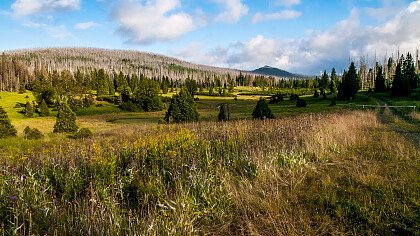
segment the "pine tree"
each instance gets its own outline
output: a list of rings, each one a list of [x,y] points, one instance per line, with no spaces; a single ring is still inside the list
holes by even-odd
[[[257,104],[252,113],[253,119],[273,119],[274,117],[265,99],[262,98],[261,97],[257,103]]]
[[[350,100],[354,99],[356,94],[360,88],[360,80],[357,73],[354,63],[355,62],[352,62],[349,68],[348,72],[346,72],[343,78],[343,80],[340,84],[338,92],[338,98],[342,99],[343,100]]]
[[[176,123],[186,122],[193,121],[197,121],[199,117],[194,99],[188,91],[183,87],[179,93],[179,94],[173,96],[170,103],[168,110],[166,113],[165,120],[168,124],[172,121]]]
[[[375,92],[381,92],[385,91],[385,80],[384,75],[382,71],[382,66],[381,66],[377,63],[376,67],[377,72],[375,84]]]
[[[7,114],[4,109],[0,106],[0,139],[12,136],[16,136],[17,132],[17,131],[13,125],[12,125],[10,120],[7,115]]]
[[[42,101],[39,108],[39,113],[41,117],[48,117],[49,115],[49,109],[45,101],[46,100],[42,100]]]
[[[30,102],[29,101],[26,103],[25,110],[25,116],[30,118],[33,117],[34,109],[34,108]]]
[[[76,116],[70,108],[67,103],[62,103],[59,108],[57,116],[56,123],[54,126],[54,133],[69,132],[74,132],[78,130],[78,127],[76,123]]]
[[[398,63],[395,71],[394,78],[391,89],[391,96],[398,97],[405,96],[409,94],[410,92],[410,88],[409,81],[403,76],[401,67],[401,63]]]

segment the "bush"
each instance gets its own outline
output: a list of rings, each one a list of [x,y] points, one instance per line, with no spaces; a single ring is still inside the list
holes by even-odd
[[[44,136],[38,129],[34,128],[32,129],[28,126],[24,129],[23,134],[24,138],[30,140],[35,140],[43,138]]]
[[[299,98],[297,101],[296,106],[297,107],[306,107],[307,105],[305,100]]]
[[[273,119],[274,117],[265,99],[261,98],[260,99],[257,104],[252,113],[253,119]]]
[[[82,128],[80,129],[76,132],[70,135],[69,134],[69,138],[76,139],[84,139],[92,137],[93,134],[92,131],[87,128]]]
[[[282,101],[284,101],[284,95],[279,93],[280,94],[277,94],[271,97],[269,103],[269,104],[273,104],[278,103]]]
[[[7,114],[1,106],[0,107],[0,139],[3,138],[12,136],[16,136],[17,132],[15,128],[11,123],[9,118],[8,118]]]
[[[289,101],[297,101],[299,99],[299,95],[295,94],[292,93],[290,96]]]
[[[336,99],[332,100],[329,106],[336,106],[336,100],[334,100]]]
[[[76,123],[76,116],[70,108],[67,103],[62,103],[59,108],[56,121],[53,132],[55,133],[66,132],[74,132],[78,130],[78,127]]]
[[[314,98],[318,98],[319,96],[318,90],[316,89],[313,96]]]
[[[130,112],[138,112],[142,111],[141,106],[140,108],[139,104],[134,103],[131,101],[127,101],[129,102],[124,102],[118,107],[122,110]]]

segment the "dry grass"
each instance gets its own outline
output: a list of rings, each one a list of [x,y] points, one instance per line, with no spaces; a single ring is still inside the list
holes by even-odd
[[[408,235],[418,233],[419,223],[418,207],[419,191],[419,150],[400,136],[379,123],[374,112],[345,112],[336,114],[318,115],[307,115],[294,118],[259,121],[244,120],[224,123],[206,122],[176,125],[136,125],[112,127],[98,131],[93,139],[80,141],[58,140],[46,142],[40,147],[20,153],[7,152],[3,155],[0,179],[1,197],[6,201],[0,201],[0,211],[6,209],[4,233],[15,231],[19,234],[27,234],[30,229],[34,234],[111,235],[119,234],[166,235],[340,235],[349,234],[388,235],[394,233]],[[22,175],[27,176],[27,185],[9,185],[19,182]],[[10,204],[9,197],[18,193],[16,205]],[[24,229],[19,222],[32,222],[24,224]],[[32,218],[28,221],[28,212]]]

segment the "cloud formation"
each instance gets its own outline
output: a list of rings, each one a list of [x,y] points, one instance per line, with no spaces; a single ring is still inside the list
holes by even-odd
[[[78,23],[74,25],[74,29],[81,30],[87,30],[94,27],[99,26],[99,24],[95,22],[91,21],[87,22],[84,22]]]
[[[118,31],[125,37],[129,43],[140,44],[147,45],[159,41],[168,41],[179,37],[195,28],[193,18],[188,14],[180,11],[176,11],[181,5],[180,0],[151,0],[144,3],[136,0],[126,0],[119,5],[113,15],[113,17],[119,24]]]
[[[218,3],[223,4],[224,10],[224,11],[217,15],[215,19],[219,22],[232,23],[234,23],[240,20],[241,18],[242,17],[247,15],[249,10],[248,6],[243,3],[242,4],[242,0],[213,0],[213,1]]]
[[[252,21],[254,24],[262,21],[273,20],[285,20],[299,18],[302,14],[301,12],[290,10],[283,10],[283,11],[275,13],[266,14],[260,13],[256,13],[253,18]]]
[[[24,16],[36,14],[42,12],[51,12],[65,10],[75,10],[79,9],[80,5],[80,0],[16,0],[11,7],[15,16]]]
[[[420,20],[420,1],[416,1],[409,4],[409,6],[399,12],[391,19],[375,26],[361,26],[359,19],[362,14],[360,10],[353,9],[347,18],[338,22],[328,30],[308,32],[306,36],[299,38],[283,40],[277,40],[258,35],[246,42],[239,42],[220,48],[216,51],[224,54],[217,53],[213,50],[206,52],[196,52],[190,61],[201,63],[205,63],[205,58],[210,58],[220,66],[251,70],[265,65],[269,65],[288,70],[296,73],[315,74],[325,69],[330,70],[333,66],[339,71],[348,68],[349,57],[356,61],[363,56],[370,55],[370,61],[376,55],[378,60],[382,62],[386,56],[391,56],[399,48],[401,53],[415,50],[420,45],[420,28],[418,24]],[[188,59],[186,52],[184,59]],[[194,48],[195,52],[200,49]]]
[[[277,0],[276,2],[281,5],[288,6],[299,5],[301,2],[301,0]]]

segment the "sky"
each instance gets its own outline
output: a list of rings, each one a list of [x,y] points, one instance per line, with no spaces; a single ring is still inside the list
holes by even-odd
[[[247,70],[251,70],[267,65],[302,74],[318,74],[325,69],[329,71],[334,67],[339,71],[347,68],[350,60],[359,60],[363,57],[369,63],[373,63],[375,57],[382,62],[385,57],[408,51],[415,52],[420,46],[420,1],[391,0],[227,0],[0,0],[0,51],[19,49],[54,47],[88,47],[145,51],[174,57],[190,62],[207,65]]]

